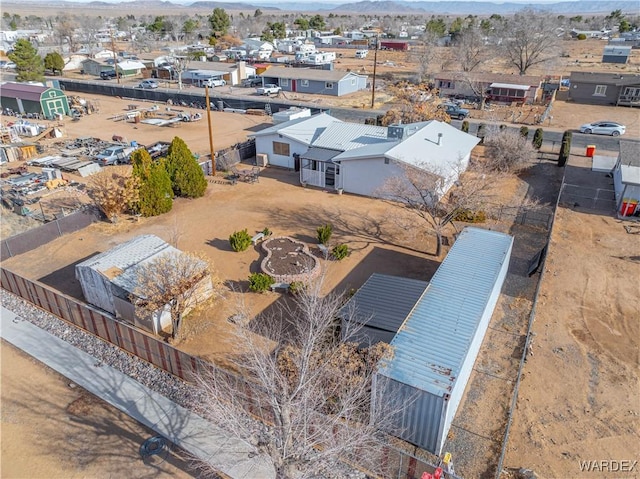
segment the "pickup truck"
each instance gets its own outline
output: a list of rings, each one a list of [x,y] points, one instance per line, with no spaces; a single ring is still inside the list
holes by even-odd
[[[242,80],[241,85],[243,87],[257,87],[262,85],[262,78],[260,77],[249,77],[247,78]]]
[[[448,115],[452,118],[455,118],[459,120],[464,120],[469,114],[469,110],[460,107],[460,106],[453,104],[443,104],[438,107],[445,110]]]
[[[278,94],[282,89],[278,85],[272,84],[266,84],[262,87],[256,89],[257,95],[268,96],[272,94]]]
[[[117,75],[115,69],[110,70],[102,71],[101,70],[100,75],[101,79],[106,80],[116,78]]]

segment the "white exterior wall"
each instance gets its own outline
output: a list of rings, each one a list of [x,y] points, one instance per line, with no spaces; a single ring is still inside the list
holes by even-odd
[[[384,158],[370,158],[359,160],[344,160],[341,164],[342,187],[345,192],[367,196],[380,196],[375,194],[377,190],[382,187],[388,177],[403,175],[403,170],[392,161],[387,164],[384,163]]]
[[[301,155],[307,151],[308,147],[309,146],[282,136],[282,138],[276,133],[271,135],[259,136],[256,137],[256,154],[267,154],[268,158],[268,164],[270,165],[293,169],[294,167],[294,153]],[[288,143],[290,147],[290,156],[275,155],[273,151],[273,141],[284,143]]]
[[[80,282],[84,297],[87,302],[95,306],[112,314],[116,314],[111,287],[111,283],[107,277],[89,267],[76,266],[76,277]]]

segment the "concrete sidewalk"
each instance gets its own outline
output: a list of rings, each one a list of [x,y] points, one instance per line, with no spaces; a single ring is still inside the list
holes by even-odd
[[[99,360],[17,316],[2,306],[0,313],[0,337],[48,366],[86,390],[117,408],[202,461],[207,462],[216,470],[234,479],[270,479],[275,477],[273,468],[265,457],[257,456],[251,457],[256,451],[247,443],[233,438],[201,417],[178,405],[110,366],[102,365]]]

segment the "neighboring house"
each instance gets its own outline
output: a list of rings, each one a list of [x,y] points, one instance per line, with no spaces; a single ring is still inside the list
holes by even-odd
[[[32,113],[36,113],[44,116],[45,118],[52,119],[58,114],[66,115],[70,114],[69,102],[64,92],[58,88],[22,83],[4,82],[0,88],[0,102],[3,108],[8,108],[21,114]]]
[[[302,68],[276,67],[272,67],[260,75],[264,80],[265,84],[273,83],[281,87],[283,91],[311,94],[320,94],[336,96],[341,96],[356,92],[367,88],[367,76],[349,72]]]
[[[140,61],[130,60],[124,60],[117,63],[117,69],[121,74],[122,76],[126,77],[142,75],[146,68],[145,64]]]
[[[307,151],[318,132],[335,122],[341,123],[343,122],[324,113],[313,116],[291,120],[262,130],[251,135],[256,140],[256,154],[267,154],[268,165],[283,167],[300,171],[300,156]]]
[[[611,35],[611,30],[582,30],[572,29],[570,33],[573,38],[577,38],[579,35],[583,35],[587,38],[607,38]]]
[[[632,48],[631,46],[626,46],[608,45],[604,47],[602,63],[613,63],[624,64],[628,63]]]
[[[419,280],[374,273],[367,280],[340,310],[337,315],[342,323],[341,331],[350,333],[352,338],[358,341],[361,346],[365,347],[381,342],[390,343],[428,286],[428,282]]]
[[[502,288],[508,269],[514,237],[498,232],[468,226],[460,234],[419,299],[402,322],[402,326],[391,342],[392,358],[380,360],[372,385],[372,397],[387,398],[382,406],[372,403],[372,408],[384,407],[388,404],[403,405],[402,409],[390,417],[393,425],[384,427],[389,433],[436,455],[440,455],[470,377]]]
[[[569,100],[579,103],[624,106],[640,106],[640,75],[628,73],[605,73],[583,72],[571,72],[569,94]]]
[[[435,121],[385,127],[342,122],[324,113],[307,118],[289,121],[255,133],[257,154],[266,154],[270,164],[299,170],[301,184],[367,196],[380,196],[379,191],[387,179],[393,176],[403,175],[405,166],[425,169],[444,178],[440,194],[444,194],[457,179],[459,174],[467,168],[472,150],[480,140],[445,123]]]
[[[619,156],[613,171],[616,206],[619,216],[625,217],[632,216],[640,216],[640,141],[620,140],[620,149]]]
[[[75,266],[76,278],[80,283],[85,300],[90,304],[112,314],[117,318],[131,323],[145,330],[158,334],[164,330],[171,330],[171,317],[167,308],[157,311],[149,317],[140,317],[136,312],[131,297],[137,293],[139,267],[164,254],[184,254],[155,235],[142,235],[82,262]],[[206,278],[194,286],[198,300],[204,300],[214,294],[210,276]]]
[[[255,66],[250,65],[243,61],[239,61],[235,63],[229,63],[213,61],[208,61],[204,62],[198,61],[190,61],[187,65],[187,70],[198,70],[204,72],[209,72],[211,77],[219,77],[225,80],[228,85],[239,85],[243,79],[256,74],[256,70]]]
[[[106,61],[106,59],[95,59],[89,58],[81,62],[81,67],[85,74],[99,77],[101,72],[113,70],[114,68],[113,64]]]
[[[480,92],[484,92],[490,100],[507,102],[516,101],[527,103],[532,103],[540,99],[542,92],[542,78],[538,76],[525,76],[495,73],[455,72],[442,72],[434,74],[434,83],[441,96],[478,97]]]
[[[78,70],[82,69],[82,62],[88,59],[87,54],[80,54],[74,53],[65,58],[64,59],[65,65],[62,71],[67,71]]]

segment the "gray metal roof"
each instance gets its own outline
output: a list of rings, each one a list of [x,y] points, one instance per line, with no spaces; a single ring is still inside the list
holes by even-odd
[[[352,72],[306,68],[278,67],[271,67],[258,76],[265,78],[294,79],[303,79],[315,81],[324,81],[337,82],[346,77],[353,76],[362,77],[366,78],[366,75],[359,75]]]
[[[275,125],[259,131],[248,136],[258,137],[276,133],[288,138],[292,139],[307,145],[310,145],[314,138],[323,131],[325,127],[334,123],[343,123],[342,121],[325,113],[321,113],[310,117],[295,119]]]
[[[384,142],[390,142],[387,138],[387,128],[379,126],[350,123],[344,123],[328,125],[326,129],[313,141],[313,146],[341,151],[346,151],[368,145],[376,144]]]
[[[338,317],[358,322],[364,324],[368,327],[396,333],[426,289],[429,282],[419,280],[374,273],[345,305],[338,313]]]
[[[396,146],[400,144],[399,140],[394,141],[388,140],[390,141],[367,145],[362,147],[349,150],[341,153],[333,159],[337,161],[368,158],[386,156],[387,152]]]
[[[434,275],[427,289],[391,343],[394,351],[394,358],[380,363],[379,373],[397,381],[441,397],[450,393],[455,384],[502,266],[508,260],[513,238],[506,234],[468,226],[461,233],[443,262]]]
[[[305,153],[301,155],[301,158],[326,162],[330,160],[339,154],[337,151],[323,148],[311,147]]]
[[[627,46],[609,45],[604,47],[603,55],[614,56],[621,56],[625,57],[631,55],[632,46]]]
[[[640,84],[640,75],[624,73],[625,74],[615,73],[583,72],[571,72],[570,79],[570,83],[581,83],[604,84],[614,85],[618,86],[627,85]]]
[[[137,283],[137,268],[161,254],[177,253],[182,255],[182,252],[173,247],[160,238],[154,235],[140,235],[103,253],[97,255],[77,265],[77,267],[85,267],[98,271],[110,279],[112,283],[129,292],[133,292]]]

